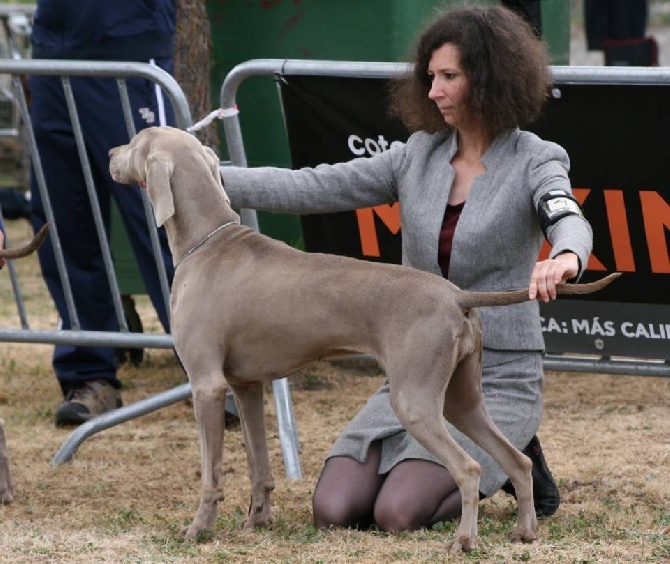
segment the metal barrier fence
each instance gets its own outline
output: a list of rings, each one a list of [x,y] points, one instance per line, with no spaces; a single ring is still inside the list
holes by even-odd
[[[249,61],[236,66],[226,77],[221,90],[220,101],[227,144],[232,164],[239,166],[247,166],[246,158],[239,117],[236,111],[236,91],[243,81],[251,76],[270,75],[279,79],[283,76],[309,76],[382,79],[391,79],[405,74],[410,67],[404,63],[331,61],[323,60],[303,60],[259,59]],[[586,372],[646,376],[670,376],[670,362],[663,360],[636,358],[617,358],[608,356],[558,354],[547,354],[544,358],[544,369],[559,371]],[[620,67],[553,67],[552,72],[557,83],[594,85],[603,84],[632,85],[670,85],[670,68]],[[254,210],[243,210],[243,220],[249,225],[259,226]]]
[[[28,60],[0,60],[0,73],[12,76],[12,88],[25,129],[43,200],[48,203],[45,180],[42,174],[21,79],[25,75],[53,75],[61,77],[78,143],[81,148],[85,142],[78,125],[76,107],[69,84],[69,76],[107,76],[116,78],[130,138],[134,132],[125,80],[132,77],[148,79],[159,85],[170,99],[175,112],[177,126],[186,130],[191,124],[191,117],[184,94],[172,76],[156,67],[140,63]],[[103,251],[120,328],[119,332],[82,331],[78,326],[73,296],[69,288],[53,215],[47,204],[47,220],[52,224],[51,234],[74,328],[70,330],[45,331],[30,329],[16,271],[10,260],[8,268],[20,322],[20,328],[0,327],[0,342],[88,345],[133,348],[173,348],[172,336],[165,334],[129,333],[121,303],[120,294],[108,245]],[[283,74],[372,78],[388,79],[398,76],[407,70],[407,65],[399,63],[361,63],[330,61],[269,60],[250,61],[237,66],[227,76],[221,88],[220,100],[223,110],[235,108],[236,91],[245,78],[258,75],[279,76]],[[190,397],[190,384],[183,385],[100,416],[82,425],[70,435],[53,458],[52,464],[60,464],[69,460],[86,438],[102,430]],[[553,370],[658,376],[670,376],[670,367],[667,362],[636,359],[558,355],[546,355],[544,362],[545,369]],[[555,77],[565,82],[605,83],[614,80],[631,84],[670,84],[670,69],[649,69],[602,67],[554,67]],[[300,479],[297,433],[287,381],[283,379],[272,383],[281,444],[287,477]],[[234,111],[223,111],[222,116],[231,165],[247,166],[245,151],[238,114]],[[162,287],[164,299],[169,303],[169,290],[158,246],[157,234],[150,204],[145,195],[145,210],[148,223],[151,229],[156,261],[162,271]],[[258,231],[258,222],[254,210],[241,210],[242,222]],[[98,211],[95,218],[101,240],[106,240],[96,201],[92,200],[93,209]],[[90,174],[86,174],[87,184],[91,183]],[[86,172],[88,165],[83,159],[82,164]],[[96,196],[91,184],[88,191]]]
[[[119,287],[92,177],[90,164],[86,155],[85,143],[70,82],[70,76],[89,76],[116,77],[119,95],[129,139],[136,135],[125,79],[132,77],[148,79],[161,86],[168,96],[174,108],[177,127],[185,129],[191,123],[190,111],[183,93],[173,77],[158,67],[142,63],[130,63],[38,60],[10,61],[1,60],[0,73],[12,75],[12,92],[18,104],[38,187],[45,205],[46,218],[50,225],[50,236],[54,249],[58,271],[63,285],[68,312],[72,321],[73,330],[39,331],[30,329],[21,293],[17,291],[15,296],[22,329],[0,328],[0,341],[109,346],[172,348],[172,339],[167,335],[137,335],[129,332],[122,305]],[[120,332],[81,331],[58,234],[58,226],[55,220],[33,132],[32,124],[25,93],[20,78],[27,75],[55,75],[61,78],[76,141],[99,240],[105,243],[101,247]],[[169,290],[166,272],[161,257],[157,231],[150,202],[143,192],[144,212],[150,229],[154,258],[158,265],[163,299],[169,305]],[[14,289],[19,288],[15,270],[10,262],[9,269]]]
[[[7,263],[21,328],[0,327],[0,342],[14,342],[92,346],[173,349],[173,338],[168,334],[148,334],[129,331],[121,299],[121,295],[85,148],[85,142],[69,77],[78,76],[115,77],[129,139],[136,134],[131,112],[126,82],[127,78],[144,78],[158,85],[168,97],[174,110],[177,128],[187,129],[192,123],[189,107],[182,90],[170,74],[157,67],[144,63],[86,61],[37,60],[0,60],[0,75],[12,76],[12,95],[17,104],[38,187],[44,204],[47,220],[50,225],[50,236],[54,249],[59,274],[63,285],[66,302],[73,328],[69,330],[31,330],[16,270],[11,260]],[[53,75],[61,78],[94,218],[119,327],[119,332],[87,331],[81,329],[58,235],[58,226],[55,220],[35,140],[27,102],[21,78],[28,75]],[[186,383],[172,389],[102,415],[79,426],[62,445],[51,461],[56,465],[68,461],[86,438],[100,431],[190,397],[191,393],[190,384]],[[292,478],[300,478],[300,471],[297,456],[297,440],[290,396],[287,381],[283,379],[272,383],[282,448],[287,455],[285,459],[286,474]],[[163,298],[169,309],[170,290],[158,240],[158,234],[150,202],[143,191],[144,212],[150,230],[154,259],[158,267]]]

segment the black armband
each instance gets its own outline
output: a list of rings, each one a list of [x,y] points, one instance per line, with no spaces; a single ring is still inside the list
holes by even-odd
[[[548,228],[563,218],[569,215],[574,215],[584,218],[582,209],[577,200],[569,193],[563,190],[557,189],[544,194],[540,199],[537,210],[541,228],[546,238]]]

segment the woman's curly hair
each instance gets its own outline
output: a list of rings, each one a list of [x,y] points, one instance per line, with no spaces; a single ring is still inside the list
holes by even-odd
[[[399,117],[410,131],[423,130],[433,132],[449,129],[436,105],[428,96],[431,86],[431,79],[428,74],[428,65],[434,51],[447,43],[455,45],[460,53],[460,66],[470,83],[470,91],[466,102],[472,115],[477,116],[492,137],[505,130],[529,124],[538,117],[552,84],[548,53],[545,43],[539,39],[532,28],[521,16],[501,6],[470,4],[445,10],[420,33],[415,49],[412,74],[394,82],[391,91],[391,113]]]

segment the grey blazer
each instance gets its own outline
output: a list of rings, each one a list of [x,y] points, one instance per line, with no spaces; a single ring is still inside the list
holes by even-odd
[[[266,167],[253,168],[225,167],[221,169],[225,189],[235,207],[303,214],[341,211],[399,202],[401,215],[403,264],[441,275],[438,259],[438,238],[454,175],[451,161],[457,150],[457,135],[446,132],[431,134],[417,132],[408,139],[407,143],[370,158],[358,158],[348,162],[302,169],[296,171]],[[455,231],[449,273],[450,280],[465,290],[508,290],[527,286],[544,238],[536,212],[539,198],[551,189],[571,190],[568,174],[569,159],[564,149],[531,133],[517,129],[498,135],[481,159],[487,171],[475,179]],[[544,350],[538,303],[534,301],[506,307],[480,309],[484,325],[484,345],[488,348],[502,350]],[[587,221],[578,216],[567,216],[549,228],[547,238],[552,246],[551,257],[569,250],[578,255],[582,270],[592,249],[592,230]]]

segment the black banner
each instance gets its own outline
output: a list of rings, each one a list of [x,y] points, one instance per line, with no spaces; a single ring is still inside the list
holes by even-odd
[[[670,223],[670,160],[666,155],[665,140],[670,122],[670,86],[601,84],[597,85],[557,84],[540,120],[531,128],[542,137],[563,145],[571,157],[571,179],[574,191],[594,229],[594,248],[583,281],[589,281],[616,270],[625,275],[599,294],[542,305],[543,327],[548,351],[631,356],[642,358],[670,358],[670,303],[667,296],[670,285],[669,231]],[[402,124],[387,116],[387,81],[378,79],[284,76],[282,91],[293,168],[345,161],[360,156],[370,156],[389,149],[393,143],[406,141],[408,134]],[[400,263],[400,218],[397,204],[350,212],[302,217],[305,244],[308,251],[341,254],[374,261]],[[540,255],[547,256],[547,244]]]

